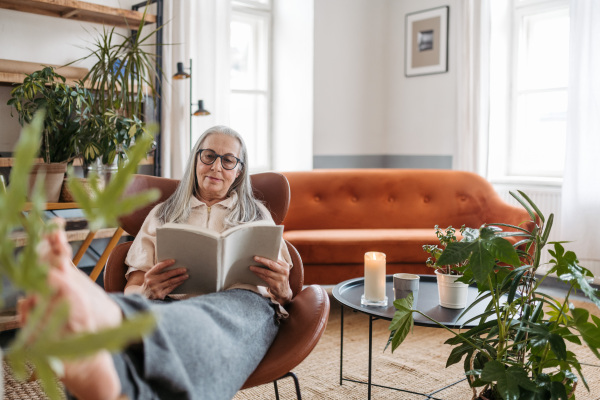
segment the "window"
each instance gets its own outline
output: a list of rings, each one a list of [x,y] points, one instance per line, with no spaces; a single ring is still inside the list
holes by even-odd
[[[247,144],[250,158],[250,164],[253,170],[263,170],[270,169],[271,163],[270,144],[271,115],[270,106],[271,91],[270,87],[271,33],[271,5],[269,0],[244,1],[238,0],[233,2],[230,30],[231,67],[230,125],[242,134]]]
[[[496,125],[504,125],[498,121],[504,117],[507,123],[501,128],[494,127],[494,90],[491,89],[490,162],[490,174],[492,178],[530,178],[534,180],[561,180],[564,165],[566,134],[568,69],[569,63],[569,13],[568,2],[561,0],[522,0],[513,2],[504,32],[506,36],[506,55],[509,61],[504,73],[494,73],[494,66],[491,73],[492,86],[505,85],[507,89],[504,97],[508,103],[501,116],[496,113]],[[491,53],[492,63],[500,61],[499,55],[494,62],[494,53],[496,49],[492,43]]]

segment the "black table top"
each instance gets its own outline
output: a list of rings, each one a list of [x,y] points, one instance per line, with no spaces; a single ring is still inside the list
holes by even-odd
[[[483,301],[475,306],[462,318],[458,318],[465,309],[453,309],[440,307],[436,277],[432,275],[420,275],[417,309],[437,321],[451,328],[470,328],[478,325],[478,319],[462,326],[464,322],[484,312],[487,301]],[[386,294],[388,298],[388,307],[361,306],[361,297],[364,292],[364,278],[351,279],[340,283],[335,286],[332,293],[335,299],[345,306],[364,313],[384,319],[391,320],[396,310],[393,304],[394,299],[393,288],[393,275],[386,275]],[[415,325],[440,327],[435,323],[417,313],[413,313]],[[476,287],[470,286],[468,293],[468,305],[474,301],[478,292]]]

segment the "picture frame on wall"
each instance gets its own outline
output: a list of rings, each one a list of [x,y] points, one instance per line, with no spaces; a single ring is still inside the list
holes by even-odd
[[[406,14],[405,75],[408,77],[433,74],[444,73],[448,71],[448,27],[449,5],[437,8]]]

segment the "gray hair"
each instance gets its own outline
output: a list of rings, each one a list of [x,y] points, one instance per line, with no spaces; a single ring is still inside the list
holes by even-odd
[[[194,146],[189,156],[182,179],[174,193],[157,209],[157,218],[161,224],[168,222],[183,223],[187,221],[191,212],[190,199],[197,194],[198,186],[196,172],[197,154],[207,137],[213,134],[222,134],[233,137],[239,141],[241,147],[239,157],[242,162],[239,166],[241,172],[234,181],[228,191],[227,196],[234,192],[238,194],[238,200],[225,222],[225,227],[230,227],[253,221],[260,220],[267,218],[253,194],[249,173],[247,148],[243,139],[239,133],[227,126],[215,126],[208,129],[203,133]]]

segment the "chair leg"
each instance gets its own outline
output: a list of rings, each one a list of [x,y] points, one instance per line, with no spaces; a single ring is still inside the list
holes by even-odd
[[[274,382],[273,380],[274,388],[275,392],[276,400],[279,400],[279,396],[278,389],[277,380],[275,380]]]
[[[297,400],[301,400],[301,393],[300,388],[299,381],[296,375],[292,372],[289,372],[273,382],[275,391],[276,399],[279,400],[279,396],[277,382],[279,380],[287,377],[291,377],[294,381],[296,392]]]

